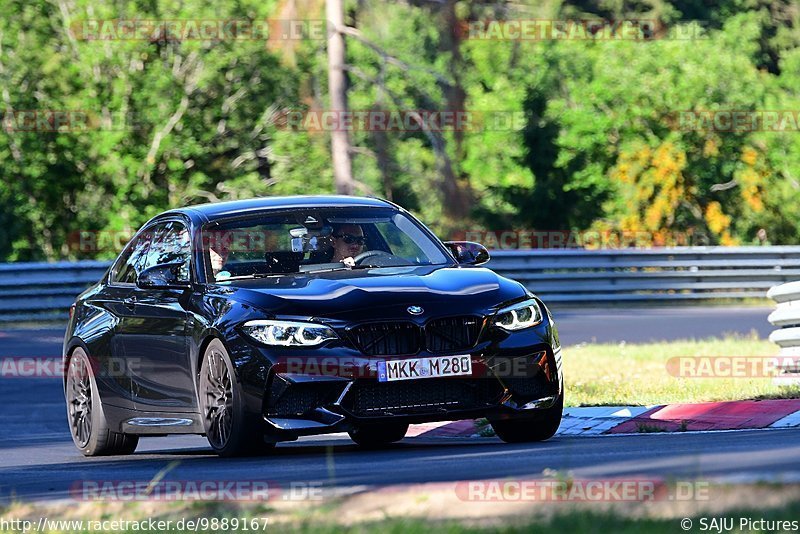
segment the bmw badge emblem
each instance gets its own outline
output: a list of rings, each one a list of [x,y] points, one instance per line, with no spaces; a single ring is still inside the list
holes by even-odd
[[[423,313],[424,311],[423,307],[417,306],[409,306],[407,309],[408,312],[413,315],[419,315]]]

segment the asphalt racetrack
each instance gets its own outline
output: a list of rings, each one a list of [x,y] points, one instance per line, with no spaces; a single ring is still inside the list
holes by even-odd
[[[283,484],[304,481],[347,492],[403,484],[501,478],[538,478],[547,469],[571,471],[575,477],[595,478],[644,476],[715,480],[730,482],[764,480],[800,482],[800,434],[795,430],[780,430],[701,433],[651,434],[589,437],[558,436],[542,444],[506,445],[496,438],[412,437],[381,451],[360,450],[344,435],[322,436],[279,445],[271,455],[259,458],[221,459],[213,456],[203,437],[143,438],[133,457],[83,458],[71,443],[59,378],[1,378],[0,403],[3,407],[3,431],[0,435],[0,502],[70,499],[70,490],[78,481],[148,481],[170,465],[164,480],[242,480],[265,479]],[[594,341],[640,341],[711,336],[731,332],[747,333],[754,329],[763,337],[768,336],[767,308],[671,308],[651,310],[571,310],[555,316],[565,345]],[[0,357],[20,356],[50,358],[60,356],[61,330],[0,331]]]

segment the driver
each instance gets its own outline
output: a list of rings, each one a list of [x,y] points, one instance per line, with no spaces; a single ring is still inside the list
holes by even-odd
[[[348,264],[352,263],[352,259],[364,251],[366,239],[362,227],[357,224],[346,224],[335,227],[332,235],[334,252],[331,262],[342,262]]]

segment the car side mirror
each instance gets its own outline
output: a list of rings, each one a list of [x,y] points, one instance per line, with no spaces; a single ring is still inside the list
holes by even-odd
[[[481,265],[487,263],[490,259],[490,255],[487,249],[482,245],[478,243],[466,241],[450,241],[444,243],[459,264],[464,265]]]
[[[144,289],[186,289],[192,286],[190,282],[180,279],[179,272],[185,263],[185,261],[180,261],[169,263],[156,265],[148,268],[139,273],[136,282],[137,287]]]

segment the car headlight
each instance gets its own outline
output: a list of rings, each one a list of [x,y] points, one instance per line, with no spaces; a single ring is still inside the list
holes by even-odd
[[[325,325],[306,322],[271,320],[256,320],[245,323],[242,327],[242,331],[250,337],[263,344],[279,346],[314,346],[338,337],[334,331]]]
[[[494,325],[508,331],[515,331],[534,326],[542,322],[542,312],[537,302],[533,298],[525,301],[506,307],[498,311],[493,322]]]

